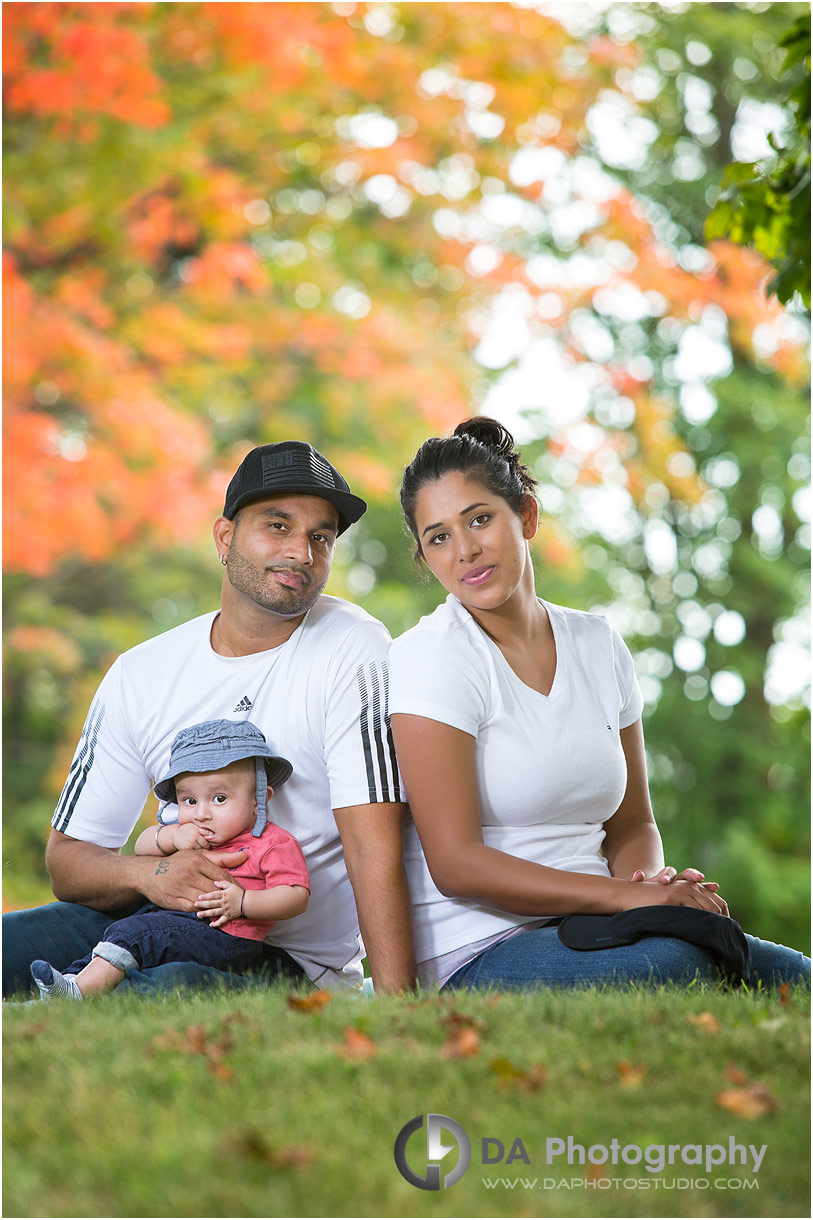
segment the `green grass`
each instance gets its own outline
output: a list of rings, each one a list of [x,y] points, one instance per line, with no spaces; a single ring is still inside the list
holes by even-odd
[[[4,1215],[17,1217],[628,1216],[801,1216],[809,1214],[808,995],[744,994],[700,989],[398,999],[336,996],[318,1013],[292,1009],[285,991],[175,996],[148,1001],[125,993],[86,1003],[4,1007]],[[679,1164],[652,1176],[642,1165],[606,1166],[593,1172],[612,1187],[541,1188],[544,1179],[584,1180],[585,1167],[545,1164],[545,1138],[570,1135],[583,1145],[723,1144],[768,1145],[760,1170]],[[463,1125],[472,1142],[472,1164],[458,1184],[436,1193],[418,1189],[401,1178],[392,1159],[395,1137],[407,1120],[430,1111],[447,1115]],[[498,1137],[507,1149],[519,1137],[532,1164],[481,1165],[481,1139]],[[756,1117],[735,1114],[719,1103],[718,1093],[758,1085]],[[539,1180],[536,1189],[485,1188],[485,1178]],[[416,1132],[407,1148],[417,1173],[425,1169],[426,1144]],[[465,1029],[469,1058],[448,1058],[449,1036]],[[757,1179],[758,1190],[713,1188],[720,1177]],[[362,1036],[357,1060],[342,1052],[348,1027]],[[674,1190],[652,1187],[651,1178],[694,1183]],[[629,1186],[630,1180],[649,1180],[649,1189]]]

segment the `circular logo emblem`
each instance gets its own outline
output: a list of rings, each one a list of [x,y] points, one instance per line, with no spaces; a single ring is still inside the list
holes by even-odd
[[[430,1113],[426,1115],[426,1128],[425,1149],[422,1140],[414,1140],[412,1150],[413,1164],[426,1165],[423,1173],[416,1172],[407,1158],[407,1147],[412,1136],[424,1127],[424,1115],[419,1115],[406,1123],[397,1136],[394,1148],[395,1163],[402,1176],[412,1185],[425,1190],[436,1190],[451,1187],[463,1176],[471,1161],[471,1148],[469,1139],[462,1126],[446,1115]],[[441,1181],[441,1163],[456,1148],[457,1159],[452,1169],[447,1169]],[[451,1137],[452,1142],[444,1142],[444,1136]]]

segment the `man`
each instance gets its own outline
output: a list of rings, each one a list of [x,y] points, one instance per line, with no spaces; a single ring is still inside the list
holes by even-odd
[[[401,825],[404,812],[386,712],[388,636],[383,626],[356,606],[322,593],[329,575],[336,538],[367,510],[337,470],[309,443],[290,441],[255,448],[237,469],[212,532],[224,573],[221,608],[146,642],[120,656],[99,686],[53,820],[46,859],[57,904],[4,916],[4,996],[30,984],[29,962],[43,956],[60,969],[92,948],[112,916],[148,901],[168,909],[193,911],[195,900],[243,858],[188,850],[164,857],[120,855],[156,778],[165,772],[174,735],[187,725],[210,719],[250,719],[261,728],[273,750],[293,763],[293,777],[274,799],[274,819],[300,841],[310,869],[312,892],[307,912],[274,928],[266,968],[288,977],[305,975],[321,986],[360,985],[363,947],[378,990],[400,990],[413,985],[413,964],[408,893],[401,858]],[[139,990],[205,980],[212,971],[187,963],[131,973],[128,981]]]

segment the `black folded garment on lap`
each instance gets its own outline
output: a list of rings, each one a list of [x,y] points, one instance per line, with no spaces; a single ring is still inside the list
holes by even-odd
[[[579,950],[597,950],[629,945],[645,937],[673,937],[687,941],[707,950],[724,976],[732,981],[749,981],[751,973],[751,956],[747,940],[739,924],[730,917],[691,907],[648,906],[608,915],[570,915],[563,918],[558,926],[559,939],[569,948]]]

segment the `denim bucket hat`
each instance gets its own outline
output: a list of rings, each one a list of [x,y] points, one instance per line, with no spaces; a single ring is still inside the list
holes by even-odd
[[[162,801],[176,802],[175,778],[186,773],[200,773],[220,770],[238,760],[254,758],[256,763],[257,820],[251,834],[259,838],[265,828],[267,817],[266,809],[268,786],[277,789],[290,778],[293,768],[289,761],[273,754],[263,734],[253,723],[246,721],[213,720],[197,724],[179,731],[172,743],[168,773],[154,785],[155,796]]]

